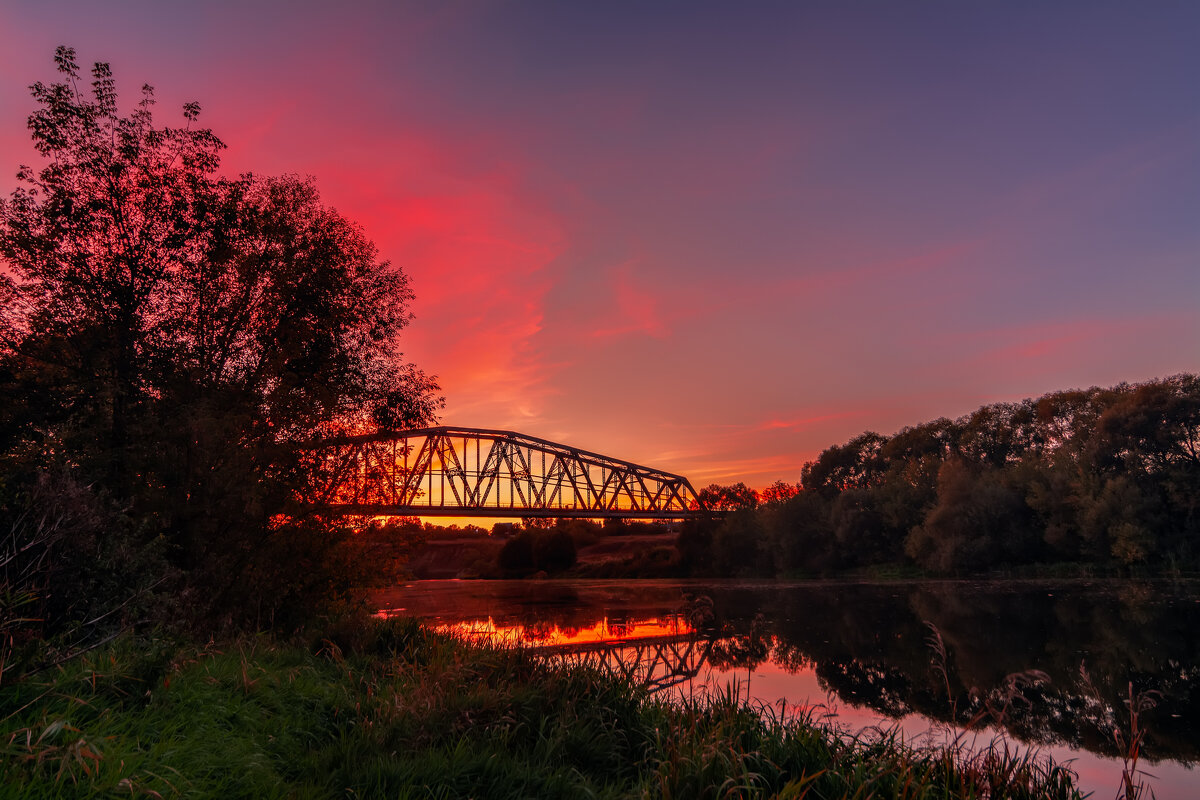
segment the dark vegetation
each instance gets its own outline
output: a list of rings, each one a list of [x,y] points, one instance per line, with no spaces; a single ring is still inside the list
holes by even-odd
[[[1139,384],[1055,392],[1034,400],[985,406],[959,420],[940,419],[884,436],[869,431],[842,445],[829,448],[804,467],[799,485],[775,484],[760,495],[744,486],[709,486],[699,494],[711,508],[727,510],[725,517],[690,524],[679,540],[685,562],[695,574],[742,575],[818,574],[896,566],[945,575],[1061,563],[1110,570],[1200,570],[1200,376],[1184,374]]]
[[[560,528],[524,529],[505,542],[498,555],[498,564],[505,573],[514,576],[522,576],[537,572],[558,572],[573,566],[576,560],[576,548],[570,533]]]
[[[239,639],[222,648],[163,645],[143,650],[124,640],[0,696],[0,709],[12,734],[0,745],[3,796],[30,798],[114,796],[264,797],[709,798],[736,797],[1078,798],[1066,769],[995,746],[978,754],[957,748],[917,748],[887,734],[838,735],[810,718],[758,713],[733,695],[675,704],[588,669],[555,666],[526,651],[469,647],[402,619],[326,630],[308,643],[279,644],[260,638]]]
[[[490,531],[476,525],[441,525],[414,518],[397,518],[372,522],[351,537],[350,545],[375,563],[386,567],[386,578],[469,578],[506,579],[535,577],[640,578],[686,577],[676,544],[678,524],[610,519],[601,523],[585,519],[528,519],[511,523],[496,523]]]
[[[52,640],[72,651],[132,623],[168,623],[197,631],[300,624],[323,601],[344,595],[363,580],[363,562],[352,557],[344,523],[302,513],[313,468],[299,444],[340,430],[417,425],[431,420],[438,405],[433,381],[397,358],[398,337],[409,318],[410,291],[404,273],[383,261],[359,228],[322,204],[312,181],[295,177],[219,176],[220,140],[197,124],[198,105],[185,105],[182,127],[157,127],[148,85],[131,115],[119,114],[114,80],[106,64],[96,64],[89,89],[69,48],[55,53],[61,82],[31,87],[38,107],[28,120],[40,167],[20,167],[18,189],[0,204],[0,566],[0,633],[11,647]]]

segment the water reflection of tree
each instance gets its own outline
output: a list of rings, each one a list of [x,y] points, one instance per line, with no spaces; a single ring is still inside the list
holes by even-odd
[[[1128,691],[1160,693],[1158,705],[1143,714],[1145,758],[1193,761],[1199,756],[1194,721],[1200,711],[1200,650],[1192,634],[1200,620],[1200,602],[1162,586],[1125,584],[1115,591],[1099,585],[992,587],[950,582],[909,587],[856,584],[794,588],[754,599],[752,610],[771,604],[773,623],[755,639],[751,614],[735,615],[738,597],[715,595],[717,613],[726,626],[743,626],[728,648],[730,660],[754,661],[753,644],[767,634],[774,637],[770,658],[787,670],[812,665],[823,685],[843,699],[894,716],[916,712],[944,722],[1001,725],[1017,737],[1042,744],[1066,744],[1113,756],[1121,754],[1113,732],[1129,729]],[[944,639],[944,676],[933,667],[925,622],[932,621]],[[1029,670],[1043,671],[1047,680],[1014,680]],[[1080,665],[1084,662],[1091,680],[1087,687],[1080,680]]]
[[[729,634],[727,629],[725,635],[714,639],[709,655],[709,662],[719,669],[727,670],[742,669],[755,669],[770,658],[775,645],[775,638],[771,635],[764,616],[760,614],[755,616],[746,632]]]
[[[560,627],[557,623],[541,620],[534,620],[526,623],[521,630],[521,641],[531,643],[539,643],[548,641],[553,639],[556,635],[560,635]]]
[[[632,619],[621,617],[615,617],[607,619],[607,626],[609,634],[615,637],[626,637],[631,635],[636,631],[637,623]]]

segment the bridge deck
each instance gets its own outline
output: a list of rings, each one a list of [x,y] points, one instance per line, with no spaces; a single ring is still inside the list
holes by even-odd
[[[690,511],[656,511],[612,509],[549,508],[510,506],[472,507],[458,506],[400,506],[380,504],[329,504],[311,506],[312,510],[331,515],[350,516],[452,517],[567,519],[594,519],[611,518],[635,520],[681,520],[694,518],[708,512]]]

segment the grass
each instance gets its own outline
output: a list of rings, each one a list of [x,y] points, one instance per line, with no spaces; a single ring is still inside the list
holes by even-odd
[[[329,629],[309,643],[246,638],[217,648],[121,640],[45,675],[0,689],[0,797],[497,798],[944,798],[1077,798],[1067,769],[995,746],[982,752],[914,747],[893,733],[846,737],[807,717],[783,717],[769,709],[753,709],[734,693],[680,703],[666,701],[590,670],[552,665],[520,650],[477,647],[434,633],[407,619]]]

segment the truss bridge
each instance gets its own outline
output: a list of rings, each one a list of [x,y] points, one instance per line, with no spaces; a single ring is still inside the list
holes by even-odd
[[[703,508],[687,478],[592,452],[510,431],[452,427],[436,427],[415,430],[334,437],[305,446],[322,489],[309,505],[325,513],[379,516],[413,516],[671,519],[692,517]]]

